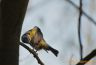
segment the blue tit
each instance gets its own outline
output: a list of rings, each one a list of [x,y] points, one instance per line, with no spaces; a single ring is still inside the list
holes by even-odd
[[[46,51],[50,50],[57,58],[59,51],[53,48],[48,44],[46,42],[43,37],[43,35],[39,27],[35,26],[34,28],[28,31],[24,34],[22,35],[21,39],[23,43],[27,43],[31,45],[36,51],[38,51],[42,49],[44,49]]]

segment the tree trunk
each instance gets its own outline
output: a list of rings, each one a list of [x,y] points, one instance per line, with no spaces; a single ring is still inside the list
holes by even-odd
[[[18,64],[19,58],[19,40],[22,24],[25,14],[28,2],[28,0],[2,0],[1,4],[0,8],[1,6],[1,10],[0,17],[1,15],[0,20],[0,65],[18,65],[19,63]]]

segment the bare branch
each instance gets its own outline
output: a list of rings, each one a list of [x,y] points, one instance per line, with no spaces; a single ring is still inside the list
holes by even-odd
[[[38,56],[38,55],[35,51],[24,44],[25,43],[20,42],[20,45],[27,49],[29,52],[33,54],[34,58],[36,58],[36,59],[40,65],[44,65],[44,64],[40,59]]]
[[[90,20],[90,22],[91,22],[96,25],[96,21],[92,18],[85,12],[82,10],[82,14]],[[77,9],[79,10],[79,7],[74,3],[70,0],[65,0],[68,2],[72,5]]]
[[[90,61],[90,60],[96,56],[96,49],[94,50],[89,54],[85,57],[80,60],[81,61],[76,64],[77,65],[83,65]],[[82,20],[80,18],[83,13],[83,15],[84,15],[92,22],[96,25],[96,21],[93,20],[95,19],[93,19],[84,12],[84,11],[75,4],[71,1],[69,0],[65,0],[67,1],[71,4],[76,8],[79,9],[80,12],[80,9],[81,9],[81,13],[80,13],[81,15],[79,15],[79,21]],[[81,28],[80,27],[81,23],[79,22],[79,24],[78,28]],[[82,8],[82,0],[81,2],[81,6]],[[79,33],[79,37],[80,36],[80,32],[77,33]],[[80,31],[79,29],[77,30]],[[82,38],[80,38],[80,39],[81,39]]]
[[[78,26],[78,34],[80,47],[80,58],[82,61],[83,53],[83,47],[81,37],[81,22],[82,10],[82,0],[80,0],[80,4],[79,11],[81,13],[79,13]]]
[[[87,63],[89,61],[96,56],[96,49],[93,50],[93,51],[84,58],[81,60],[79,60],[81,61],[76,64],[77,65],[83,65]]]

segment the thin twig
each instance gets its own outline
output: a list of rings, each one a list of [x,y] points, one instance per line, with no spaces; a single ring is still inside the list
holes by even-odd
[[[36,59],[40,65],[44,65],[44,64],[40,59],[38,56],[38,55],[35,51],[24,44],[25,43],[20,42],[20,45],[27,49],[29,52],[33,54],[34,58],[36,58]]]
[[[96,21],[92,18],[85,12],[82,10],[82,14],[90,20],[90,22],[91,22],[96,25]],[[70,0],[65,0],[68,2],[72,5],[77,9],[79,10],[79,7],[74,3]]]
[[[76,64],[77,65],[83,65],[90,61],[90,60],[96,56],[96,49],[93,50],[93,51],[84,58],[81,60],[79,60],[81,61]]]
[[[82,61],[83,53],[83,47],[81,37],[81,22],[82,10],[82,0],[80,0],[80,5],[79,12],[81,13],[79,13],[78,26],[78,34],[80,47],[80,58]]]
[[[76,65],[83,65],[90,61],[90,60],[96,56],[96,49],[94,49],[91,53],[86,56],[87,57],[81,58],[83,59],[79,61]],[[95,24],[96,26],[96,21],[92,18],[89,16],[87,15],[89,14],[85,14],[87,13],[82,10],[82,14],[87,17],[90,21],[91,22]],[[77,9],[79,10],[79,7],[70,0],[65,0],[67,1]]]

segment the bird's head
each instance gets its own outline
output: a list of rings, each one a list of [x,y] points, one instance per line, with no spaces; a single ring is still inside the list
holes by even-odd
[[[22,42],[25,43],[29,43],[29,39],[27,34],[23,34],[21,38]]]
[[[41,32],[39,28],[40,27],[35,26],[34,28],[28,31],[24,34],[23,34],[21,39],[22,41],[22,42],[26,43],[30,43],[31,40],[35,35],[36,34],[39,32]]]
[[[37,32],[34,33],[38,32],[41,33],[41,31],[39,27],[35,26],[32,30]]]
[[[37,30],[40,30],[40,28],[36,26],[31,30],[39,31]]]

